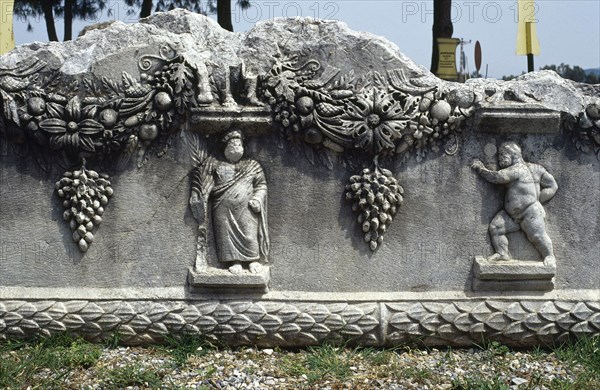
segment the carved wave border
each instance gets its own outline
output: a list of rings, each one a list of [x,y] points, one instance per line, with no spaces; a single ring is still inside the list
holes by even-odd
[[[350,302],[236,301],[214,300],[202,301],[102,300],[0,300],[0,338],[45,337],[64,332],[81,336],[92,341],[100,341],[118,333],[121,343],[132,345],[159,343],[169,334],[183,334],[198,335],[233,345],[284,346],[307,346],[328,342],[345,341],[351,344],[371,346],[390,346],[415,343],[425,345],[471,346],[491,339],[512,346],[554,345],[576,337],[600,335],[600,300],[531,300],[465,299],[445,302],[436,301]]]

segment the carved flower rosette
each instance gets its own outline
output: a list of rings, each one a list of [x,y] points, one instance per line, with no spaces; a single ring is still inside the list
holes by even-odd
[[[357,77],[353,71],[340,75],[340,71],[331,67],[323,69],[318,61],[312,59],[299,66],[297,57],[278,60],[269,73],[262,81],[263,97],[272,106],[274,123],[279,127],[284,138],[292,143],[292,150],[304,149],[306,155],[313,164],[317,156],[331,169],[335,159],[350,155],[356,160],[373,161],[373,166],[364,169],[362,174],[351,176],[346,198],[353,203],[353,208],[370,249],[374,251],[382,243],[384,234],[395,215],[402,199],[402,188],[389,170],[380,167],[381,160],[397,158],[405,162],[412,151],[416,156],[417,161],[421,161],[429,151],[438,152],[443,149],[448,154],[456,153],[458,142],[456,136],[462,124],[473,112],[474,94],[470,102],[459,104],[448,99],[448,92],[440,85],[423,84],[422,80],[408,80],[400,69],[389,70],[385,77],[376,71]]]

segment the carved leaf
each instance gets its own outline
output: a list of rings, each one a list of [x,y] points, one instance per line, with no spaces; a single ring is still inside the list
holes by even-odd
[[[158,322],[163,319],[163,318],[169,314],[169,311],[164,305],[160,304],[156,304],[151,307],[149,311],[145,313],[148,318],[153,322]]]
[[[159,323],[154,323],[149,327],[147,331],[152,334],[158,335],[160,336],[169,334],[169,331],[165,325],[165,324],[158,322]]]
[[[66,331],[67,329],[64,325],[64,324],[58,321],[53,320],[46,325],[46,329],[47,329],[52,333],[61,333]]]
[[[242,314],[237,314],[232,317],[232,319],[228,322],[236,331],[237,332],[241,332],[248,328],[252,323],[249,319],[249,318]]]
[[[600,330],[600,313],[597,313],[588,318],[588,323],[592,326],[598,330]]]
[[[295,321],[298,316],[300,313],[298,309],[294,306],[290,305],[286,305],[280,309],[277,313],[278,317],[281,318],[282,322],[286,323]]]
[[[408,317],[407,313],[402,312],[394,314],[389,321],[389,325],[397,329],[406,329],[407,324],[411,324],[415,322],[409,317]]]
[[[219,307],[219,303],[217,302],[205,302],[207,303],[203,303],[195,305],[195,308],[203,315],[207,315],[211,314]]]
[[[575,305],[575,307],[571,310],[571,314],[576,318],[583,321],[588,319],[593,313],[584,303],[580,302]]]
[[[104,311],[97,305],[93,303],[87,303],[85,307],[84,308],[80,310],[79,314],[86,322],[93,321],[104,315]]]
[[[375,317],[371,315],[366,315],[360,319],[356,324],[361,327],[364,331],[369,331],[380,325],[379,320]]]
[[[48,313],[53,319],[58,320],[64,317],[67,313],[67,311],[65,307],[62,303],[58,302],[53,305],[48,309]]]
[[[32,333],[35,332],[40,329],[40,327],[37,322],[33,320],[24,319],[19,323],[19,327],[20,327],[28,332]]]
[[[233,335],[237,332],[236,331],[232,326],[223,324],[220,324],[214,329],[214,333],[217,335],[227,336],[228,335]]]
[[[511,320],[516,321],[520,321],[526,316],[527,312],[522,308],[520,304],[516,302],[509,306],[506,312],[506,314]]]
[[[253,324],[248,327],[247,332],[249,334],[256,337],[261,336],[265,336],[267,333],[265,329],[261,326],[256,324]]]
[[[131,307],[129,303],[125,302],[121,302],[118,307],[114,310],[113,314],[120,318],[124,322],[128,322],[132,320],[135,316],[137,314],[135,310]]]
[[[118,317],[112,314],[107,314],[97,319],[97,323],[100,325],[102,329],[107,330],[111,330],[122,323],[122,320]]]
[[[5,332],[7,336],[14,338],[22,339],[26,337],[26,335],[23,329],[18,327],[10,327],[12,328],[8,328]]]
[[[186,324],[186,322],[182,316],[174,313],[169,313],[162,321],[165,325],[169,329],[171,333],[175,333],[181,330]]]
[[[299,344],[308,345],[315,345],[319,343],[318,339],[312,334],[303,332],[299,333],[297,339],[296,339]]]
[[[23,318],[21,315],[15,312],[8,312],[10,313],[6,313],[3,317],[4,323],[5,321],[5,326],[9,327],[17,325]]]
[[[43,327],[53,320],[51,316],[49,314],[42,312],[38,312],[33,316],[33,320],[35,321]]]
[[[128,338],[135,337],[137,334],[135,330],[130,326],[126,325],[123,325],[118,328],[118,335],[124,338]]]
[[[556,335],[560,333],[562,331],[553,323],[544,326],[537,331],[538,335],[543,336]]]
[[[186,335],[198,335],[201,333],[198,327],[194,326],[195,325],[186,324],[182,329],[182,333]]]
[[[364,335],[362,330],[359,326],[355,325],[346,325],[340,330],[340,334],[347,336],[356,337]]]
[[[557,318],[556,323],[559,327],[565,330],[569,330],[577,321],[570,313],[566,313],[564,314],[563,314]]]
[[[195,323],[195,325],[205,333],[211,332],[218,324],[216,320],[211,317],[207,317],[203,316],[198,319]]]
[[[195,166],[200,166],[205,160],[208,154],[206,138],[195,132],[187,131],[185,129],[181,131],[180,136],[188,150],[193,161]]]
[[[109,95],[112,94],[116,95],[120,95],[121,91],[120,87],[115,81],[104,76],[103,76],[101,80],[102,85]]]
[[[311,332],[316,335],[320,337],[320,338],[325,337],[330,333],[331,333],[330,329],[325,325],[321,323],[317,323],[312,327]]]
[[[256,323],[260,321],[267,313],[261,305],[253,304],[252,306],[247,309],[244,313],[252,322]]]
[[[229,321],[233,316],[235,314],[228,305],[223,304],[219,304],[212,314],[215,319],[218,323],[225,323]]]
[[[364,313],[359,309],[353,306],[348,306],[341,314],[346,323],[351,324],[357,321],[363,317]]]
[[[321,304],[316,304],[307,308],[307,313],[318,323],[322,323],[330,314],[330,313],[326,306],[325,306]]]
[[[34,316],[37,312],[37,308],[33,305],[30,303],[26,303],[17,310],[18,314],[22,315],[25,318],[29,318]]]
[[[76,329],[84,325],[85,321],[78,315],[72,314],[67,314],[62,320],[62,321],[67,328],[71,330]]]
[[[143,315],[135,315],[131,321],[127,324],[130,326],[134,329],[138,330],[140,332],[145,331],[148,327],[152,325],[152,321],[147,317]]]
[[[327,317],[324,321],[324,323],[327,327],[333,331],[340,329],[346,324],[342,317],[338,314],[331,314],[331,315]]]
[[[259,324],[269,333],[274,333],[278,331],[282,324],[282,321],[276,316],[268,314],[261,320]]]
[[[490,315],[484,321],[486,325],[493,329],[497,331],[501,331],[507,327],[510,322],[506,316],[502,313],[494,313]]]
[[[146,91],[141,84],[126,72],[122,72],[122,78],[124,89],[125,95],[133,97],[139,97],[145,95]]]
[[[78,328],[78,332],[81,332],[93,337],[99,335],[103,332],[103,330],[99,324],[94,322],[90,322],[85,324],[79,329]]]
[[[304,330],[312,328],[315,324],[316,322],[314,318],[309,315],[305,313],[301,313],[298,317],[296,321],[297,324]]]

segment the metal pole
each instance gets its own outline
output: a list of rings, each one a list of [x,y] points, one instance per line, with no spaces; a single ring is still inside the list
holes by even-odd
[[[532,23],[530,22],[526,22],[526,44],[527,56],[528,72],[533,72],[534,70],[534,58],[532,46],[532,42],[531,29]]]

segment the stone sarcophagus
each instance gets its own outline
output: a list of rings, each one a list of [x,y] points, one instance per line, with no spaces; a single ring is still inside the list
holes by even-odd
[[[467,345],[491,338],[516,346],[551,343],[600,332],[600,162],[600,87],[570,82],[549,71],[532,73],[509,82],[475,79],[463,84],[442,81],[413,63],[383,38],[351,31],[343,23],[305,19],[279,19],[263,23],[246,33],[228,33],[206,17],[179,10],[155,15],[134,25],[114,24],[103,30],[91,31],[74,42],[24,45],[0,58],[0,336],[46,335],[66,331],[97,341],[117,332],[125,343],[157,342],[169,334],[193,333],[237,344],[297,346],[344,340],[365,345],[393,345],[417,340],[427,344]]]

